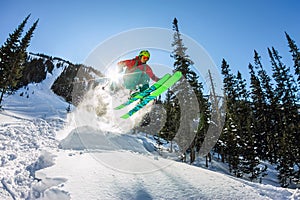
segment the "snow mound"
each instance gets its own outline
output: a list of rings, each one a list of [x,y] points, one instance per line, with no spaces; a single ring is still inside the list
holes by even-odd
[[[110,132],[105,132],[100,129],[96,129],[92,127],[88,126],[83,126],[85,127],[80,127],[73,130],[71,132],[66,138],[61,141],[59,146],[63,149],[84,150],[104,150],[115,151],[126,150],[141,153],[147,153],[155,151],[155,147],[151,144],[147,142],[141,137],[137,137],[136,135],[122,134],[117,134]]]

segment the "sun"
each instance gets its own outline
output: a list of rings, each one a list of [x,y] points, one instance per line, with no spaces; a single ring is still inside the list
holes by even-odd
[[[123,75],[121,74],[123,73],[119,73],[116,69],[112,69],[108,71],[107,76],[111,82],[119,83]]]

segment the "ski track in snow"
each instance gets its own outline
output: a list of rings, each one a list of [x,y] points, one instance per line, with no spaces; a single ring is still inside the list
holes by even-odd
[[[46,163],[38,163],[39,158],[41,158],[49,148],[53,149],[57,148],[58,142],[55,137],[56,127],[53,123],[40,119],[28,119],[17,117],[10,113],[4,112],[0,113],[5,119],[12,118],[12,122],[1,122],[0,127],[0,160],[0,165],[1,169],[0,173],[0,177],[2,185],[8,192],[0,192],[0,199],[5,199],[1,194],[14,199],[24,198],[28,196],[28,193],[34,178],[33,176],[36,170],[43,168]]]

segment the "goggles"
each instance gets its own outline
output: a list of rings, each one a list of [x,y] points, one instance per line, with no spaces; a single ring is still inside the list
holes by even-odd
[[[144,54],[141,58],[145,61],[148,61],[149,59],[149,57],[148,56],[144,56]]]

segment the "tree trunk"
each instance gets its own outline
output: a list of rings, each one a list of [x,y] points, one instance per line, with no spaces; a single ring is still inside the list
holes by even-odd
[[[0,99],[0,109],[2,106],[1,105],[5,91],[4,93],[4,89],[2,89]]]
[[[173,143],[171,139],[170,144],[170,153],[174,152],[173,151]]]
[[[209,164],[208,166],[208,163],[211,162],[211,158],[212,160],[211,155],[209,152],[206,156],[206,166],[208,169]]]
[[[191,148],[190,157],[190,164],[192,164],[195,160],[195,149],[193,148]]]

